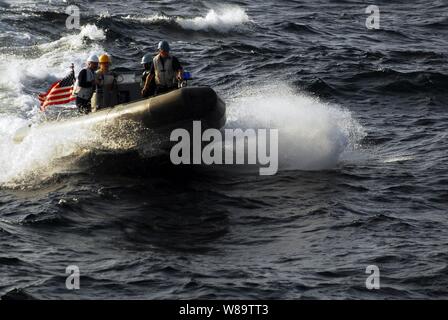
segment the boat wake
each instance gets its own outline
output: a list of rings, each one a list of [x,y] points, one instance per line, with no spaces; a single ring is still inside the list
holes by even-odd
[[[274,85],[255,88],[247,88],[240,91],[228,106],[228,119],[227,128],[263,128],[278,129],[279,137],[279,160],[280,170],[321,170],[334,168],[337,164],[344,151],[356,149],[359,143],[365,135],[363,127],[352,116],[350,111],[339,106],[325,103],[300,93],[285,85]]]
[[[148,130],[144,130],[136,123],[125,121],[115,122],[113,127],[100,124],[78,126],[80,125],[64,126],[63,130],[51,128],[45,131],[45,126],[39,129],[32,127],[21,143],[14,143],[14,134],[27,123],[26,119],[10,116],[0,118],[0,187],[11,188],[21,188],[34,187],[47,180],[51,179],[55,174],[67,172],[76,169],[80,160],[92,153],[110,153],[114,154],[127,152],[141,148],[140,154],[150,156],[158,151],[149,148],[157,148],[157,140],[150,144],[141,144],[142,140],[147,140],[151,134]]]

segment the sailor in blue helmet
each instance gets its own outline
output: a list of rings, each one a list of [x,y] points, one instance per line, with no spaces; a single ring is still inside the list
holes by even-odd
[[[168,41],[161,41],[158,45],[158,49],[159,53],[153,58],[153,62],[151,67],[150,74],[146,79],[145,85],[142,90],[142,96],[147,96],[150,89],[151,82],[154,78],[156,87],[155,94],[159,94],[166,93],[178,88],[178,81],[183,81],[183,69],[178,59],[170,54],[170,47]]]

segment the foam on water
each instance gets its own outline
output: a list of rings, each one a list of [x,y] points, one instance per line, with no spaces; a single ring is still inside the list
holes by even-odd
[[[123,18],[129,20],[134,20],[145,23],[150,23],[164,21],[168,22],[173,21],[186,30],[201,31],[208,31],[213,30],[219,32],[225,33],[235,29],[251,21],[245,10],[237,6],[225,6],[218,9],[210,9],[206,15],[192,18],[187,18],[179,17],[175,18],[161,14],[156,14],[149,17],[143,17],[127,16]]]
[[[28,47],[22,47],[14,48],[14,54],[8,53],[0,53],[0,104],[3,110],[11,110],[20,109],[29,111],[32,109],[37,110],[38,102],[36,93],[32,94],[29,89],[36,80],[42,80],[51,78],[53,82],[63,77],[67,74],[71,63],[75,64],[75,70],[80,70],[91,52],[101,52],[102,48],[97,42],[105,38],[104,31],[93,25],[87,25],[82,27],[78,33],[67,35],[55,41]],[[91,43],[85,43],[85,39],[89,39]],[[48,88],[42,88],[41,91],[45,91]]]
[[[15,144],[12,139],[16,130],[26,125],[27,121],[18,117],[10,116],[2,116],[0,119],[0,186],[5,187],[19,187],[32,185],[50,177],[56,172],[65,169],[69,164],[68,162],[56,164],[55,160],[70,156],[71,161],[82,152],[83,147],[86,147],[93,142],[94,137],[88,129],[82,128],[72,128],[72,130],[50,134],[35,133],[33,128],[21,144]]]
[[[414,156],[405,155],[399,156],[401,155],[396,155],[398,156],[393,156],[382,160],[383,163],[391,163],[402,162],[414,160]]]
[[[329,169],[333,168],[338,162],[342,153],[346,150],[356,148],[358,143],[365,135],[363,128],[352,116],[349,111],[339,106],[325,103],[300,93],[285,85],[277,85],[243,89],[228,105],[228,121],[226,127],[231,128],[263,128],[278,129],[279,137],[279,159],[280,169],[316,170]]]
[[[249,17],[245,11],[245,10],[239,7],[226,7],[216,10],[212,9],[203,17],[197,17],[190,19],[184,19],[180,18],[176,20],[183,28],[196,31],[201,30],[214,30],[220,32],[227,32],[246,23],[250,21]]]
[[[68,123],[61,127],[53,127],[46,124],[32,127],[21,143],[15,143],[13,138],[17,130],[27,124],[26,120],[13,116],[2,116],[0,120],[0,187],[17,188],[23,188],[37,185],[57,174],[77,167],[78,160],[88,153],[97,151],[114,153],[128,150],[135,148],[142,134],[140,126],[127,120],[116,123],[112,127],[102,121],[95,123],[85,123],[81,125],[77,123]]]

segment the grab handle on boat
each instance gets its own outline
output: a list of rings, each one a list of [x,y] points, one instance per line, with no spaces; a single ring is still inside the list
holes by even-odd
[[[183,73],[183,80],[178,82],[178,87],[180,88],[187,87],[188,85],[188,80],[192,80],[191,72],[185,71]]]

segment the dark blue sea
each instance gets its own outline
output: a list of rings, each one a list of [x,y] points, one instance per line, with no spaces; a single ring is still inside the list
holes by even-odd
[[[58,1],[1,0],[0,13],[0,297],[17,288],[18,296],[42,299],[448,299],[448,1],[374,1],[380,11],[380,29],[366,28],[368,1],[340,0],[294,1],[175,1]],[[60,107],[50,108],[44,116],[39,110],[37,95],[66,75],[72,63],[78,73],[90,53],[110,53],[115,72],[141,72],[140,60],[145,53],[155,53],[160,39],[169,40],[173,52],[194,78],[190,85],[212,86],[227,104],[227,128],[262,128],[279,129],[279,171],[273,176],[259,176],[258,171],[239,166],[172,165],[165,153],[153,146],[150,135],[142,136],[137,129],[119,127],[101,135],[81,130],[59,131],[46,136],[34,131],[19,145],[11,141],[16,130],[30,123],[37,124],[60,113]],[[66,289],[67,266],[80,267],[80,290]],[[366,267],[373,265],[380,271],[380,289],[366,289]],[[74,4],[80,8],[80,29],[67,29],[67,6]]]

